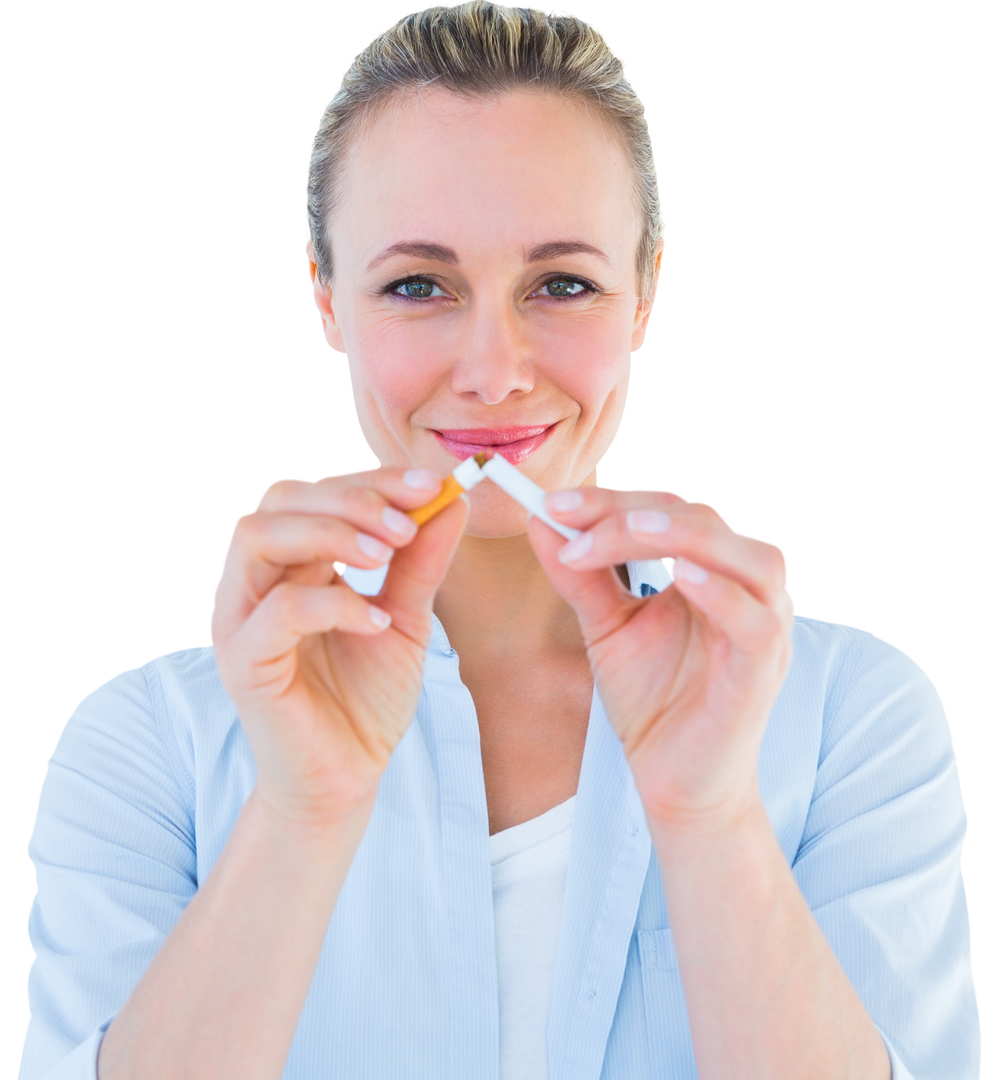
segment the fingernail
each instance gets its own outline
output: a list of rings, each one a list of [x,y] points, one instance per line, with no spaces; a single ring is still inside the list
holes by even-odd
[[[558,552],[558,558],[565,565],[576,561],[588,553],[593,545],[593,538],[592,533],[586,532],[564,545]]]
[[[429,470],[423,469],[411,469],[404,472],[402,479],[404,484],[411,489],[424,491],[433,489],[439,484],[440,478],[437,474]]]
[[[417,530],[417,524],[407,515],[392,507],[384,507],[382,513],[382,519],[385,526],[392,532],[403,539],[410,540]]]
[[[391,623],[391,618],[389,614],[383,610],[373,605],[368,605],[368,614],[372,623],[380,629],[385,630]]]
[[[682,558],[677,558],[674,563],[673,574],[674,577],[696,585],[704,584],[709,578],[708,572],[696,564]]]
[[[631,511],[626,514],[626,523],[629,530],[634,533],[659,534],[667,532],[671,525],[671,518],[669,514],[657,511]]]
[[[583,504],[584,498],[583,493],[577,490],[567,490],[550,493],[546,498],[546,505],[548,510],[558,512],[569,512],[577,509]]]
[[[362,533],[356,533],[356,544],[360,551],[370,558],[383,562],[393,554],[393,549],[375,537]]]

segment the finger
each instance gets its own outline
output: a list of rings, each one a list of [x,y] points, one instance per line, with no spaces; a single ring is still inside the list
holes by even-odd
[[[301,484],[297,482],[285,482],[272,488],[257,516],[261,517],[290,515],[334,518],[348,523],[366,534],[375,536],[393,547],[400,547],[411,541],[416,534],[417,526],[407,514],[389,503],[384,495],[370,487],[358,485],[343,485],[338,481],[335,485],[321,491],[321,485]]]
[[[630,496],[626,499],[599,500],[610,512],[560,551],[562,564],[582,570],[621,564],[630,559],[685,558],[736,581],[764,603],[771,603],[785,588],[785,567],[783,557],[777,547],[736,534],[710,507],[677,501],[669,505],[640,493],[609,493]],[[643,503],[630,497],[641,495],[648,500]]]
[[[384,564],[394,553],[394,548],[377,537],[368,534],[337,518],[295,514],[254,514],[239,523],[232,547],[236,568],[251,576],[260,570],[262,563],[265,572],[317,561],[331,564],[338,561],[366,569],[373,569]],[[263,587],[269,587],[272,581],[268,579]]]
[[[681,558],[674,564],[674,586],[692,606],[699,610],[717,630],[729,640],[734,648],[744,656],[756,659],[762,656],[781,655],[784,642],[789,642],[789,628],[781,613],[761,602],[735,581]]]
[[[293,565],[285,568],[279,580],[306,585],[330,585],[339,578],[334,566],[326,562],[317,561],[312,563]]]
[[[442,477],[430,470],[386,467],[375,470],[346,476],[327,478],[315,483],[283,481],[273,485],[265,494],[259,509],[263,511],[327,514],[353,520],[352,513],[366,515],[359,525],[369,523],[372,507],[376,516],[384,506],[391,505],[409,511],[431,501],[441,491]]]
[[[225,651],[258,668],[284,658],[306,635],[336,631],[371,636],[380,633],[390,625],[390,616],[343,584],[324,587],[306,586],[283,582],[270,591],[240,628],[232,643],[234,647]]]
[[[379,604],[391,613],[395,627],[417,640],[423,640],[425,626],[431,616],[434,597],[449,567],[467,521],[468,503],[462,496],[421,527],[415,540],[397,553],[390,564],[385,583],[379,597]]]
[[[672,493],[635,491],[619,491],[591,486],[549,493],[545,500],[545,508],[559,521],[582,530],[588,529],[604,518],[612,514],[635,509],[654,509],[670,511],[681,505],[687,505],[681,497]]]
[[[216,598],[216,614],[221,631],[228,627],[230,632],[247,617],[260,600],[284,575],[287,567],[321,562],[331,565],[335,560],[367,569],[373,569],[384,564],[393,555],[393,549],[378,538],[362,532],[335,518],[298,514],[257,513],[242,519],[237,525]]]

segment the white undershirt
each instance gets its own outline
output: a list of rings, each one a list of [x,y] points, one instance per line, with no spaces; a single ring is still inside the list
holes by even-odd
[[[500,1080],[548,1080],[547,1033],[563,910],[575,796],[543,814],[490,837],[498,978],[500,1065]]]

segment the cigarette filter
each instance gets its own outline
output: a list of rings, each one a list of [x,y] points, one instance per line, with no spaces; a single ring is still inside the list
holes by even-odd
[[[445,480],[438,496],[428,504],[407,513],[419,526],[429,520],[455,500],[465,491],[469,490],[482,480],[484,475],[480,466],[485,460],[484,453],[469,458],[459,464]]]

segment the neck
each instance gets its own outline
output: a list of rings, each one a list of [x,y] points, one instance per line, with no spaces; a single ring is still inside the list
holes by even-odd
[[[535,556],[526,534],[500,538],[464,537],[435,600],[435,612],[441,620],[450,641],[461,657],[508,656],[515,653],[531,653],[582,649],[582,641],[575,613],[557,593]]]

